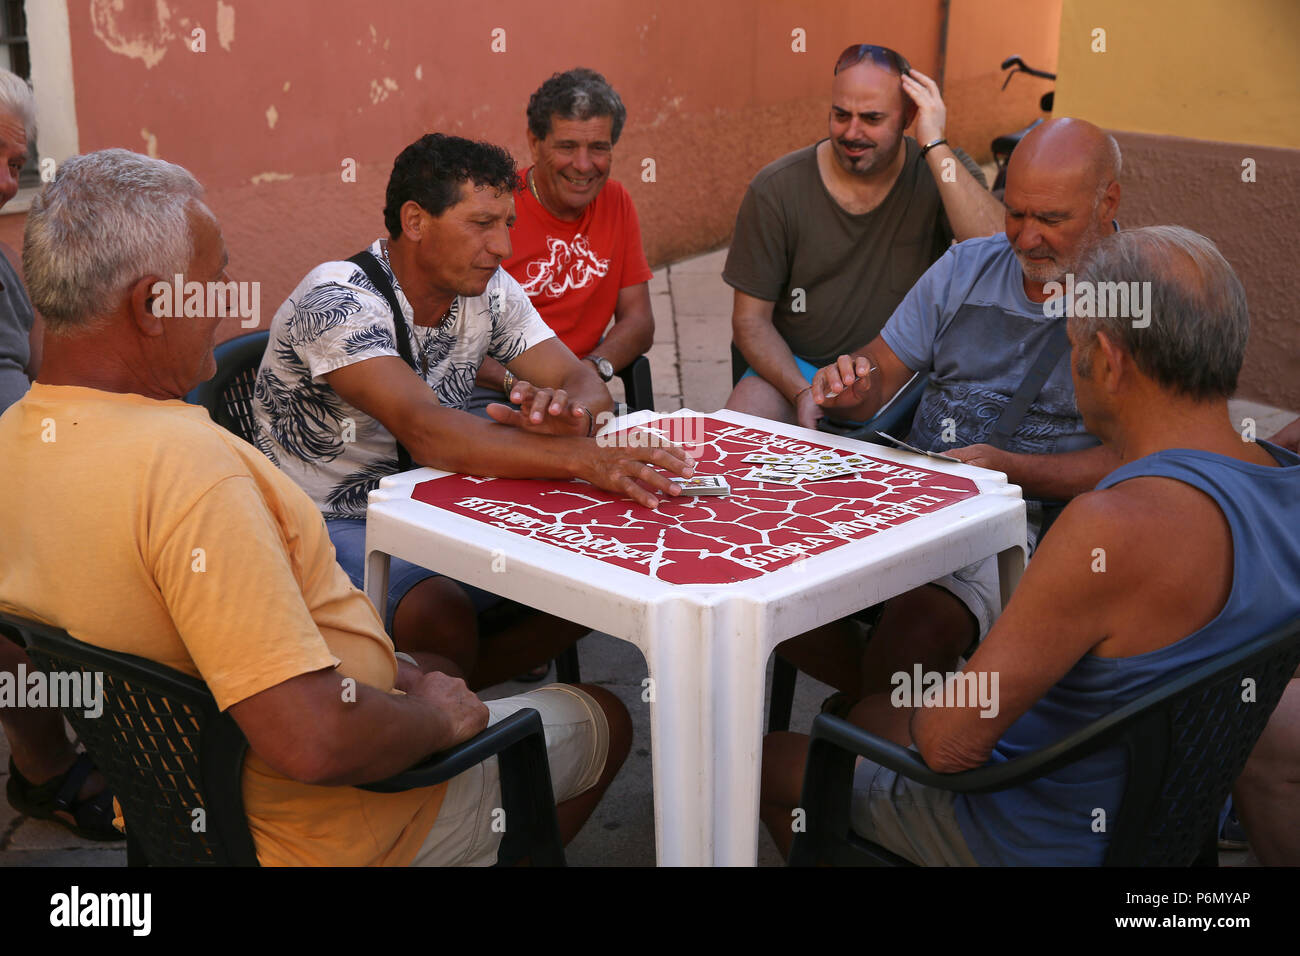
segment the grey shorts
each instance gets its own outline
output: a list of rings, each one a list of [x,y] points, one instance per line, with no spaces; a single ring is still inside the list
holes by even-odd
[[[928,787],[904,777],[866,758],[859,760],[855,772],[849,822],[857,834],[918,865],[929,866],[977,866],[957,822],[954,806],[955,793]]]

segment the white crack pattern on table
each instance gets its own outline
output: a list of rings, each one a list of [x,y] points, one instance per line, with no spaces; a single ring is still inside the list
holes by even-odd
[[[655,513],[580,483],[470,478],[423,468],[385,479],[371,495],[367,519],[366,592],[383,613],[390,554],[630,642],[645,655],[649,676],[657,856],[661,865],[755,864],[765,666],[774,647],[781,641],[937,578],[989,555],[997,555],[1004,604],[1024,567],[1025,511],[1019,490],[997,473],[724,411],[705,416],[684,409],[667,418],[669,429],[717,427],[707,444],[733,443],[737,471],[750,443],[769,438],[762,447],[789,452],[827,448],[863,455],[899,470],[878,473],[873,481],[830,479],[805,488],[736,483],[729,498],[665,504]],[[674,538],[682,529],[673,512],[689,513],[697,535],[685,549]],[[616,422],[609,431],[644,425],[662,417],[645,411]],[[741,545],[750,564],[770,546],[788,550],[758,568],[741,563]],[[806,552],[790,553],[798,537],[827,538]],[[892,498],[913,504],[880,518]],[[544,537],[546,527],[577,541]],[[744,529],[733,510],[760,527]],[[862,526],[844,526],[836,510]],[[677,583],[690,570],[698,583]],[[707,448],[700,473],[709,473]],[[618,535],[621,545],[599,544]]]
[[[743,457],[774,448],[798,453],[826,450],[826,444],[792,443],[773,433],[731,425],[715,419],[694,419],[704,424],[710,437],[693,444],[699,474],[725,474],[732,490],[726,497],[665,498],[657,512],[625,504],[627,500],[577,482],[561,488],[526,480],[448,476],[415,486],[415,498],[518,535],[638,571],[671,583],[725,583],[754,577],[873,534],[977,494],[974,484],[927,468],[909,467],[864,453],[871,463],[854,477],[784,485],[743,479],[750,466]],[[665,439],[681,441],[689,431],[681,419],[666,419],[669,429],[657,428],[654,421],[640,429]],[[725,562],[711,574],[686,575],[686,570],[703,571],[701,562]],[[630,429],[618,434],[628,441]]]

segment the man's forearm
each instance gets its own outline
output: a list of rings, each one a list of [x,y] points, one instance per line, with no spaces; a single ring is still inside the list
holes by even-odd
[[[593,349],[593,353],[608,359],[616,370],[622,370],[639,356],[649,351],[653,345],[654,329],[653,317],[648,314],[643,315],[631,315],[614,323],[602,341]]]
[[[795,361],[792,351],[770,321],[750,320],[737,320],[733,326],[733,333],[738,347],[753,370],[793,404],[798,393],[809,386]]]
[[[957,242],[972,238],[994,235],[1005,228],[1005,209],[1002,203],[978,182],[947,144],[933,148],[925,157],[937,184],[947,217]]]
[[[482,387],[503,391],[506,368],[490,356],[485,356],[478,370],[475,384]]]
[[[339,685],[338,700],[309,715],[317,745],[316,756],[309,769],[304,769],[305,782],[321,785],[352,785],[385,779],[407,769],[428,756],[459,744],[450,721],[439,710],[420,698],[387,693],[359,682],[353,683],[335,672],[333,678]]]
[[[602,413],[613,409],[613,401],[608,389],[591,363],[580,361],[574,369],[568,373],[557,387],[564,389],[571,399],[581,404],[590,410],[593,416],[598,416]]]
[[[521,478],[571,478],[580,474],[579,462],[585,459],[590,438],[541,435],[489,421],[469,413],[450,409],[439,409],[423,414],[414,430],[415,436],[407,447],[416,463],[449,471],[488,477]],[[592,421],[600,410],[592,410]]]
[[[1029,497],[1052,500],[1067,500],[1094,488],[1100,480],[1120,465],[1120,458],[1115,452],[1103,445],[1083,450],[1052,454],[1014,454],[1008,464],[1008,480],[1019,485]]]

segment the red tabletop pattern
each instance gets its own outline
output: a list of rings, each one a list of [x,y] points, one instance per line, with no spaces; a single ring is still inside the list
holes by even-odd
[[[658,419],[618,434],[624,442],[668,437],[696,452],[696,474],[725,476],[731,488],[730,496],[665,499],[656,512],[580,481],[501,479],[451,475],[419,483],[411,493],[415,500],[673,584],[719,584],[751,579],[979,494],[973,481],[872,457],[869,444],[853,450],[879,464],[854,476],[787,487],[742,479],[753,466],[741,460],[752,453],[801,454],[828,450],[826,446],[704,417]]]

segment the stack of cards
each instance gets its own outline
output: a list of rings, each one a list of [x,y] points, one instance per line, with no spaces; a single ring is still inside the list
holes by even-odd
[[[828,451],[800,455],[754,454],[745,457],[742,461],[757,466],[744,476],[748,480],[791,485],[852,476],[867,466],[868,462],[864,457],[856,455],[841,455]]]
[[[681,494],[685,496],[696,496],[727,495],[730,491],[729,486],[725,480],[718,476],[697,476],[689,479],[676,480],[682,489]]]

